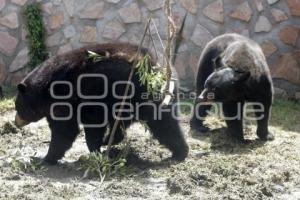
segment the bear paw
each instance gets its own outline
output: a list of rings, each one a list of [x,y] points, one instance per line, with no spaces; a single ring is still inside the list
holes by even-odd
[[[258,136],[261,140],[266,141],[271,141],[275,139],[274,135],[271,133],[269,132],[266,134],[257,133]]]
[[[53,159],[49,158],[46,156],[43,160],[44,163],[48,165],[54,165],[58,164],[58,161]]]
[[[177,161],[180,162],[184,161],[188,155],[189,149],[190,148],[186,147],[182,150],[180,151],[173,152],[172,159]]]

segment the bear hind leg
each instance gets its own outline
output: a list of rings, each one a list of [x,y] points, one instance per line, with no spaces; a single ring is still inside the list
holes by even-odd
[[[270,113],[271,103],[264,103],[266,104],[262,104],[264,109],[263,114],[263,116],[261,112],[257,112],[255,113],[257,118],[257,135],[260,139],[265,141],[270,140],[268,141],[274,140],[274,135],[269,131],[268,127],[269,117]],[[260,106],[258,105],[254,105],[254,108],[258,110],[260,109]]]
[[[225,119],[227,126],[227,132],[231,135],[233,139],[237,140],[239,142],[244,142],[242,143],[248,142],[244,139],[243,130],[243,107],[244,103],[242,102],[230,102],[226,103],[223,103],[223,110]]]
[[[174,118],[173,117],[171,113],[163,113],[162,118],[161,120],[150,119],[147,120],[147,124],[154,137],[163,145],[169,149],[172,153],[172,158],[178,161],[182,161],[187,157],[189,149],[184,137],[184,136],[179,125],[179,122]]]

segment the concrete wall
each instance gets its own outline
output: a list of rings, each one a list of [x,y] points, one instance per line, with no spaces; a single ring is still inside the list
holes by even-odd
[[[300,41],[299,37],[300,25],[300,0],[197,0],[174,0],[173,9],[175,22],[179,25],[184,15],[188,11],[186,26],[184,33],[184,40],[177,57],[176,66],[183,87],[190,91],[193,87],[195,74],[197,70],[197,61],[204,46],[209,40],[218,35],[229,32],[236,32],[251,37],[262,45],[269,62],[276,87],[286,90],[290,96],[294,96],[299,91],[300,81]],[[44,20],[47,30],[47,44],[52,55],[75,49],[85,44],[98,42],[121,41],[138,43],[142,35],[145,24],[149,16],[153,17],[157,25],[162,38],[165,39],[165,21],[163,10],[163,0],[54,0],[40,0],[44,13]],[[33,1],[27,0],[0,0],[0,82],[14,85],[20,81],[29,70],[22,67],[27,62],[26,32],[21,14],[22,6]],[[156,46],[161,50],[158,38],[154,35]],[[285,91],[277,89],[278,93],[286,95]],[[151,27],[152,33],[154,33],[154,27]]]

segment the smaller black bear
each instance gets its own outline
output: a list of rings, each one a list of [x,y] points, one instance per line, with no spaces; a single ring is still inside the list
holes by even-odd
[[[20,127],[32,122],[35,122],[46,117],[51,131],[51,143],[45,161],[51,164],[54,164],[63,157],[65,153],[72,145],[79,133],[79,124],[83,124],[87,145],[91,152],[99,151],[101,146],[106,145],[105,134],[108,129],[112,129],[115,123],[115,114],[117,107],[122,101],[127,81],[130,73],[136,62],[146,55],[150,55],[148,49],[142,48],[137,59],[136,57],[139,47],[135,45],[124,43],[113,43],[109,44],[99,44],[88,46],[60,55],[54,56],[43,63],[30,73],[18,86],[18,92],[16,100],[16,125]],[[144,121],[148,126],[153,135],[158,141],[172,152],[174,159],[181,161],[185,159],[189,150],[183,134],[178,119],[172,114],[177,113],[178,106],[176,94],[172,105],[168,105],[169,112],[164,111],[160,112],[158,111],[161,105],[162,99],[157,100],[152,96],[142,96],[148,93],[147,86],[141,83],[139,73],[134,73],[131,90],[133,94],[128,96],[127,100],[126,114],[133,115],[134,118],[124,119],[117,128],[114,143],[122,142],[123,136],[123,130],[127,128],[133,123],[138,120]],[[99,55],[99,59],[91,59],[87,53],[89,51]],[[154,63],[154,59],[150,58],[150,61]],[[65,105],[69,105],[69,110]]]
[[[246,102],[254,103],[254,107],[257,121],[257,134],[260,139],[265,140],[271,140],[275,137],[268,131],[268,124],[273,97],[273,87],[271,75],[264,55],[259,45],[252,40],[243,36],[236,34],[226,34],[217,37],[207,44],[201,55],[199,62],[199,67],[196,83],[197,90],[196,92],[198,97],[195,102],[194,109],[194,114],[191,120],[191,128],[203,132],[209,131],[209,128],[203,125],[204,118],[207,116],[207,112],[212,106],[204,102],[208,101],[221,102],[224,115],[228,130],[231,135],[238,140],[244,142],[243,129],[243,109]]]

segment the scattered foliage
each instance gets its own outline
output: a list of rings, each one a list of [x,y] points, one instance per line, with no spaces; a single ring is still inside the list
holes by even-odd
[[[45,171],[46,169],[45,165],[44,165],[42,160],[38,158],[34,157],[30,157],[29,163],[23,160],[19,159],[13,159],[11,163],[11,167],[15,170],[17,171],[21,171],[27,173],[40,173]]]
[[[120,155],[115,158],[111,159],[99,152],[94,152],[86,156],[84,156],[80,157],[79,161],[80,165],[79,170],[84,170],[84,178],[91,176],[99,176],[102,181],[106,178],[119,174],[123,173],[125,169],[126,159],[124,158],[124,154],[121,153]]]
[[[91,59],[94,63],[102,61],[104,58],[104,56],[98,54],[92,51],[87,51],[88,55],[88,59]]]
[[[136,66],[137,70],[137,74],[139,75],[141,84],[147,86],[147,91],[152,95],[154,95],[161,91],[162,86],[165,84],[166,80],[166,73],[162,71],[159,71],[158,67],[152,66],[151,63],[151,59],[150,55],[147,54],[138,62]]]

